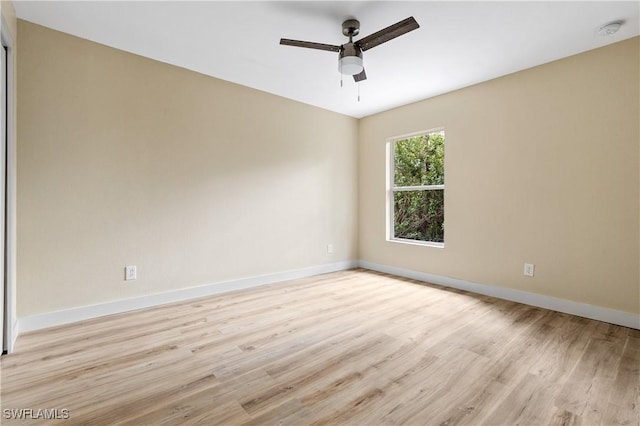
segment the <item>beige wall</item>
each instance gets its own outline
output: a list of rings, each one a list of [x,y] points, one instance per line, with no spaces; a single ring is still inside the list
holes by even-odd
[[[357,120],[126,53],[19,20],[18,107],[19,148],[18,153],[18,315],[24,316],[221,281],[357,259]],[[138,281],[123,282],[123,266],[137,264]],[[336,248],[333,254],[326,253],[329,242]]]
[[[15,9],[11,0],[0,0],[0,10],[6,24],[7,24],[9,32],[15,40],[17,36],[17,20],[16,16]]]
[[[633,39],[360,120],[360,121],[126,53],[24,22],[19,20],[18,105],[18,316],[23,316],[228,280],[354,259],[536,293],[636,313],[640,312],[640,181],[639,38]],[[446,248],[440,249],[385,242],[385,148],[386,138],[441,126],[446,128]],[[137,264],[139,280],[123,282],[123,266]],[[526,279],[522,274],[523,262],[536,263],[536,277]],[[336,253],[327,255],[326,244],[334,243]]]
[[[359,128],[359,252],[361,260],[485,284],[512,288],[635,313],[640,312],[639,246],[639,39],[636,38],[362,119]],[[444,126],[446,131],[445,249],[440,249],[385,242],[385,144],[388,137]],[[523,262],[535,263],[535,278],[523,277]]]

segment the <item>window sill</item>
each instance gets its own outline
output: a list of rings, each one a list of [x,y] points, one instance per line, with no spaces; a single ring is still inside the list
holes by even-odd
[[[421,241],[396,238],[388,238],[387,241],[393,243],[398,243],[412,245],[427,247],[440,248],[445,248],[445,243],[431,242]]]

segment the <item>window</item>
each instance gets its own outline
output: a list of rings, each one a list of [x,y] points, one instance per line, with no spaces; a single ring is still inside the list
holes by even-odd
[[[445,138],[444,130],[436,130],[412,136],[393,139],[388,143],[388,171],[389,177],[388,200],[388,239],[394,241],[404,241],[444,247],[444,160]]]

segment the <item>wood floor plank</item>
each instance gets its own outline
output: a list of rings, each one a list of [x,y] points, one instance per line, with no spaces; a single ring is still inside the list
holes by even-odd
[[[18,339],[15,353],[0,358],[0,388],[2,424],[47,424],[41,419],[14,420],[4,416],[5,410],[69,409],[70,419],[55,424],[84,425],[216,425],[314,424],[349,425],[510,425],[514,424],[593,425],[640,425],[640,331],[506,301],[364,270],[353,270],[318,276],[166,305],[23,334]]]
[[[626,342],[627,330],[623,328],[600,322],[592,334],[583,354],[567,382],[555,401],[555,405],[579,416],[585,424],[601,424],[607,402],[614,389],[613,385]],[[632,389],[626,389],[624,393],[632,392]]]
[[[640,424],[640,361],[640,332],[629,329],[626,343],[621,356],[607,406],[604,413],[603,420],[603,424]]]

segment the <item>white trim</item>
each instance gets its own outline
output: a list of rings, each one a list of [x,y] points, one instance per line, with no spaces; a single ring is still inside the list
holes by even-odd
[[[394,187],[393,190],[395,192],[409,191],[426,190],[444,190],[445,188],[444,184],[440,185],[428,185],[410,186],[406,186]]]
[[[40,314],[19,318],[12,328],[14,337],[21,333],[144,308],[193,299],[201,297],[270,284],[327,273],[351,269],[357,266],[367,269],[495,297],[619,325],[640,330],[640,315],[548,296],[536,294],[514,289],[493,286],[385,265],[362,261],[346,261],[272,274],[217,283],[128,299]]]
[[[9,345],[7,349],[7,353],[9,354],[13,352],[15,345],[19,332],[19,322],[17,318],[13,321],[13,323],[10,329],[11,336],[11,340],[9,340]]]
[[[395,229],[394,228],[395,216],[394,201],[394,193],[393,189],[395,185],[394,179],[395,171],[394,148],[395,141],[392,139],[388,139],[386,145],[386,170],[387,174],[386,179],[386,193],[385,191],[386,199],[385,201],[386,205],[386,236],[387,240],[394,238]]]
[[[19,332],[21,333],[80,321],[150,307],[193,299],[243,289],[276,283],[284,281],[350,269],[357,267],[357,261],[343,261],[328,264],[271,274],[258,276],[182,289],[162,293],[86,306],[77,307],[59,311],[50,312],[19,318]]]
[[[6,248],[5,266],[7,286],[5,320],[9,322],[5,344],[8,353],[13,353],[15,342],[18,336],[19,325],[16,313],[16,196],[16,133],[15,88],[16,84],[15,73],[15,42],[3,15],[0,12],[0,35],[1,41],[7,48],[7,114],[6,163],[7,167],[6,196]]]
[[[636,329],[640,329],[640,314],[636,314],[558,298],[514,289],[481,284],[463,280],[411,270],[385,265],[377,264],[360,260],[357,265],[363,268],[412,279],[454,288],[516,302],[574,315]]]
[[[407,239],[399,238],[390,238],[386,241],[393,243],[397,243],[413,245],[430,247],[439,248],[444,248],[445,244],[441,242],[436,242],[416,240]]]
[[[443,126],[437,127],[425,130],[413,132],[397,136],[387,138],[387,142],[394,142],[398,140],[408,139],[409,138],[434,133],[445,132],[445,127]]]

